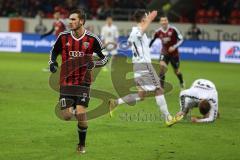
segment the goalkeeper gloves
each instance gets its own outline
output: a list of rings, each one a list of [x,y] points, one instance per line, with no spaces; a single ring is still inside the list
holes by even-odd
[[[58,63],[57,62],[54,62],[50,63],[50,72],[55,73],[56,72],[58,67]]]

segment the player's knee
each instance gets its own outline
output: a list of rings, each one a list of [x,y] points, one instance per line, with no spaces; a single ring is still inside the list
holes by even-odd
[[[161,88],[157,88],[155,92],[156,97],[157,96],[165,94],[164,93],[164,89],[160,87]]]
[[[71,120],[71,119],[73,115],[68,109],[66,109],[62,111],[62,115],[63,119],[67,121]]]
[[[160,66],[160,74],[164,74],[165,72],[165,67],[161,65]]]
[[[177,75],[181,74],[180,70],[179,69],[175,69],[177,70],[174,70],[175,74]]]
[[[85,127],[83,126],[87,126],[87,117],[86,113],[78,113],[76,114],[76,118],[77,120],[79,125]]]
[[[145,97],[145,92],[144,91],[140,91],[139,93],[138,91],[138,96],[140,99],[138,100],[143,101]]]
[[[160,66],[167,67],[167,65],[165,61],[160,61]]]
[[[141,101],[145,100],[144,99],[144,95],[140,94],[138,94],[140,102]]]

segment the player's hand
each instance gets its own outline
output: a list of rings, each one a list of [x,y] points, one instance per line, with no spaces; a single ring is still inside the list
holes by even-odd
[[[197,123],[198,119],[197,117],[191,117],[191,121],[194,123]]]
[[[185,116],[185,113],[181,111],[177,113],[176,116],[181,116],[181,115]]]
[[[157,15],[157,11],[155,10],[151,12],[147,15],[147,17],[146,18],[151,21],[153,21]]]
[[[92,61],[88,63],[87,66],[87,70],[91,70],[95,68],[95,63]]]
[[[171,46],[170,48],[169,46],[168,52],[172,53],[173,52],[175,51],[175,47]]]
[[[50,72],[55,73],[56,72],[58,67],[58,63],[56,62],[54,62],[50,64]]]

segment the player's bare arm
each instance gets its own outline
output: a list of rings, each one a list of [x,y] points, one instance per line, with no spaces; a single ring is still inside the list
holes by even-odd
[[[144,32],[145,32],[148,27],[153,20],[154,20],[157,15],[157,11],[155,10],[147,14],[146,12],[146,16],[140,24],[141,31]]]

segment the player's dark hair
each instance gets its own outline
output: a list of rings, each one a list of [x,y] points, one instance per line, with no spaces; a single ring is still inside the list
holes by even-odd
[[[138,23],[140,23],[146,14],[146,10],[141,9],[137,9],[139,10],[136,10],[133,16],[134,20]]]
[[[206,100],[201,100],[199,103],[199,110],[202,115],[206,115],[210,110],[211,107],[208,101]]]
[[[107,18],[113,18],[111,14],[107,14],[106,17]]]
[[[166,14],[162,14],[160,17],[160,19],[163,18],[167,18],[168,20],[168,16]]]
[[[69,13],[72,14],[78,14],[78,18],[84,21],[83,24],[84,26],[86,19],[86,14],[84,10],[85,9],[76,9],[74,10],[73,10]]]

